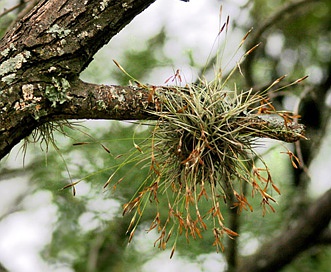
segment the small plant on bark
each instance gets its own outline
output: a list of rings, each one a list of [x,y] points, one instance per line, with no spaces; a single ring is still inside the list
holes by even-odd
[[[237,90],[235,83],[230,89],[229,80],[236,71],[240,71],[240,63],[257,45],[245,54],[225,79],[218,70],[212,82],[201,79],[196,84],[188,84],[184,87],[173,86],[167,88],[155,86],[145,86],[151,91],[150,103],[154,103],[157,111],[148,111],[159,118],[154,124],[150,138],[141,145],[135,144],[138,156],[135,160],[150,168],[149,175],[142,181],[136,194],[124,207],[123,215],[134,212],[128,231],[131,240],[147,205],[152,202],[156,207],[156,215],[148,230],[157,229],[160,235],[155,243],[160,249],[165,249],[170,237],[184,234],[187,240],[191,238],[202,238],[202,232],[210,228],[214,236],[214,246],[219,250],[224,250],[222,236],[236,237],[237,233],[226,227],[221,207],[236,208],[238,212],[245,210],[254,211],[247,199],[243,185],[247,183],[251,187],[250,194],[261,199],[264,215],[268,209],[274,211],[272,204],[276,202],[271,193],[272,189],[280,195],[280,191],[273,181],[268,167],[264,160],[254,149],[256,138],[270,138],[291,143],[303,138],[304,127],[296,122],[298,117],[289,112],[277,111],[270,102],[268,96],[272,88],[285,77],[278,78],[267,89],[260,91],[246,90]],[[159,194],[165,195],[168,202],[168,213],[163,215],[159,207]],[[286,151],[295,167],[299,162],[297,158],[290,150]],[[181,81],[180,71],[177,71],[172,79]],[[171,254],[175,251],[177,238],[175,238]],[[302,78],[286,86],[301,82]],[[119,68],[126,73],[120,65],[115,62]],[[110,183],[111,178],[107,181],[106,186]]]

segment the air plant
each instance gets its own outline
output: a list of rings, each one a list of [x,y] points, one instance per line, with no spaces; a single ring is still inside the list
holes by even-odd
[[[272,204],[276,202],[271,192],[281,193],[273,181],[267,164],[254,148],[256,138],[270,138],[287,142],[293,142],[304,138],[304,126],[297,123],[298,117],[289,112],[277,111],[269,100],[268,95],[271,89],[285,77],[278,78],[266,89],[261,91],[245,90],[237,90],[236,84],[229,88],[229,80],[236,70],[240,72],[240,63],[255,47],[246,53],[224,80],[218,71],[211,82],[201,78],[197,83],[187,84],[183,87],[178,86],[164,87],[145,87],[153,90],[153,101],[156,110],[149,110],[150,114],[157,117],[149,140],[140,145],[135,144],[138,156],[137,160],[149,168],[149,175],[142,181],[136,194],[124,207],[123,214],[134,212],[128,231],[130,242],[146,207],[152,201],[156,206],[156,213],[148,231],[155,229],[161,234],[155,243],[160,249],[165,249],[170,237],[184,234],[187,239],[201,237],[203,232],[207,230],[212,222],[211,230],[214,236],[214,245],[219,251],[224,249],[222,236],[236,237],[238,234],[227,227],[221,211],[223,207],[236,208],[238,212],[245,210],[253,211],[253,207],[248,201],[245,193],[250,191],[252,196],[260,198],[264,214],[268,209],[274,211]],[[161,194],[166,196],[168,209],[167,214],[161,214],[159,207],[159,198]],[[299,160],[291,151],[286,151],[295,167]],[[179,70],[173,78],[181,80]],[[176,247],[177,238],[172,247],[171,257]],[[286,86],[298,83],[305,78],[302,78]],[[208,210],[201,208],[203,203],[208,206]],[[252,189],[247,191],[247,185]],[[119,68],[124,69],[116,63]]]

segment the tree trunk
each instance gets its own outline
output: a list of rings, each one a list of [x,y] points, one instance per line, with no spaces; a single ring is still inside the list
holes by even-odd
[[[85,84],[78,79],[81,72],[92,61],[94,54],[137,15],[156,0],[95,1],[59,0],[42,0],[10,30],[6,34],[0,42],[0,159],[10,152],[12,148],[36,128],[46,122],[60,118],[64,115],[70,115],[74,118],[84,119],[91,118],[120,119],[133,119],[133,115],[139,119],[139,105],[147,91],[139,99],[136,93],[124,93],[127,89],[121,90],[111,86],[107,100],[110,104],[109,110],[116,102],[123,102],[116,110],[112,109],[106,114],[88,112],[97,104],[101,106],[100,98],[105,87]],[[82,107],[79,103],[90,103],[90,109]],[[134,108],[130,113],[126,110]]]

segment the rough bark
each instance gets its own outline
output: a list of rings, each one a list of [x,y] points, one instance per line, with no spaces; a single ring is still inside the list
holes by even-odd
[[[4,157],[18,142],[27,136],[36,128],[45,122],[49,121],[62,110],[74,117],[85,118],[93,118],[98,116],[92,114],[77,116],[79,105],[75,105],[77,109],[69,108],[68,102],[74,97],[80,96],[73,86],[77,86],[79,74],[91,61],[95,53],[136,16],[156,0],[96,1],[87,0],[83,1],[71,0],[42,0],[7,33],[0,42],[0,159]],[[120,114],[118,110],[113,118],[117,120]],[[98,92],[102,91],[102,87],[93,90]],[[132,117],[127,113],[123,118]],[[139,115],[136,108],[134,113]]]

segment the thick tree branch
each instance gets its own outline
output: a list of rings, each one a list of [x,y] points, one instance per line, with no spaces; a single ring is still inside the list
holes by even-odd
[[[54,113],[57,106],[62,105],[55,114],[59,115],[59,110],[65,107],[75,94],[70,94],[71,85],[74,86],[80,73],[90,62],[96,52],[136,16],[156,0],[97,1],[57,0],[42,0],[6,34],[0,42],[0,160],[21,140],[27,136],[44,121],[49,121]],[[71,109],[66,109],[66,115]]]
[[[17,142],[31,133],[36,128],[44,123],[58,120],[77,119],[104,119],[127,120],[157,119],[157,115],[150,114],[149,111],[157,111],[161,102],[157,94],[161,95],[170,92],[179,91],[173,87],[151,86],[136,87],[132,86],[111,86],[86,83],[78,79],[74,79],[70,81],[63,78],[57,78],[53,77],[53,84],[48,84],[44,83],[26,84],[21,87],[23,97],[17,101],[13,101],[13,109],[6,114],[3,114],[0,120],[0,138],[4,139],[0,144],[0,158],[6,155]],[[229,127],[232,131],[240,127],[243,134],[250,137],[260,137],[276,139],[288,142],[293,142],[302,138],[304,128],[302,125],[294,123],[285,123],[284,121],[263,115],[256,115],[252,116],[245,116],[238,120],[229,121]]]
[[[0,44],[0,51],[7,49],[6,56],[1,56],[2,61],[7,57],[12,57],[24,51],[29,53],[29,58],[26,63],[37,65],[48,76],[50,67],[52,73],[78,75],[89,63],[92,59],[95,53],[104,45],[137,15],[156,0],[102,1],[53,0],[42,0],[10,31],[5,35]],[[55,57],[57,61],[52,61]]]
[[[243,261],[237,271],[254,272],[265,272],[278,271],[293,260],[299,254],[314,245],[319,240],[319,236],[325,231],[329,224],[331,219],[331,189],[324,194],[324,195],[314,202],[302,216],[290,227],[286,229],[277,237],[263,245],[257,253]]]

